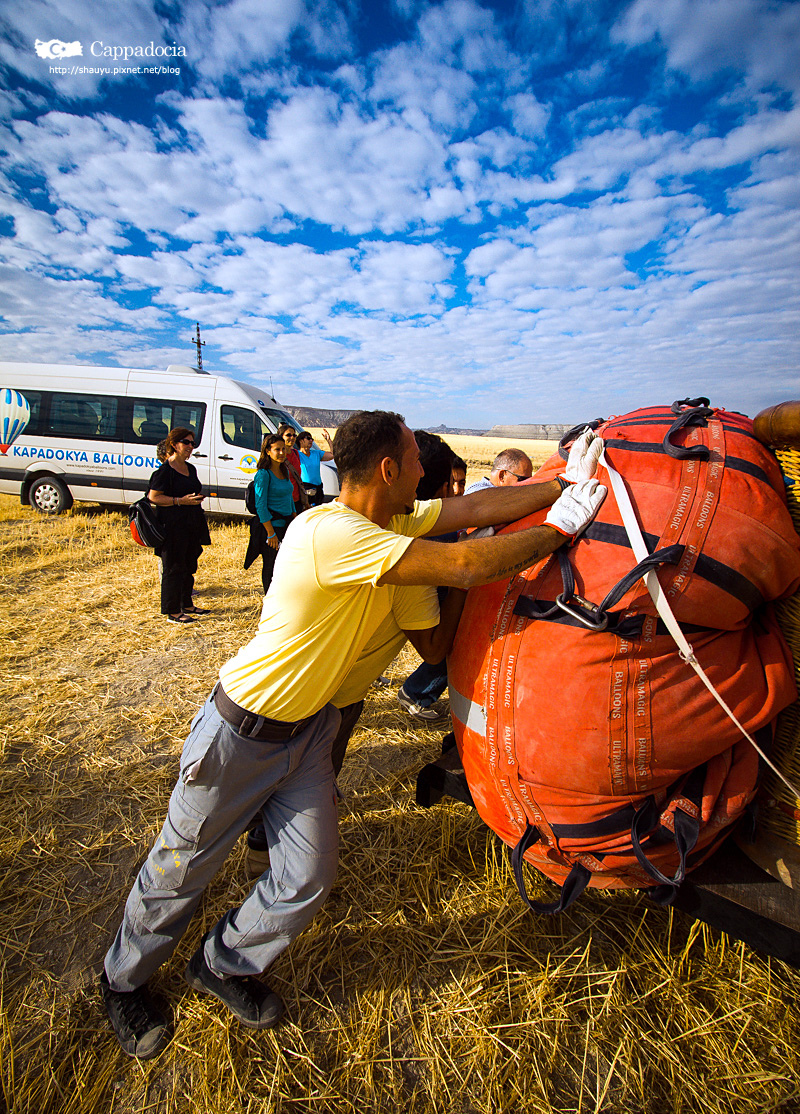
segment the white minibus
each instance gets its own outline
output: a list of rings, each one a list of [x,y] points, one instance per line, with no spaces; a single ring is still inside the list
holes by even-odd
[[[22,503],[52,515],[71,507],[73,499],[112,504],[130,504],[145,494],[150,475],[160,465],[155,449],[171,428],[182,426],[193,430],[198,447],[191,456],[206,494],[204,510],[245,516],[244,491],[255,473],[262,440],[284,421],[299,430],[296,420],[262,388],[188,367],[171,365],[165,371],[7,362],[0,364],[0,492],[19,494]],[[332,461],[322,463],[324,497],[331,500],[339,493],[338,476]]]

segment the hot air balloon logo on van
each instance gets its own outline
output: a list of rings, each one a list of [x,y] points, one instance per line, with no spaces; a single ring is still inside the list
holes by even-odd
[[[28,425],[30,418],[30,406],[26,398],[21,392],[8,388],[3,388],[0,392],[0,454],[5,455],[12,444]]]

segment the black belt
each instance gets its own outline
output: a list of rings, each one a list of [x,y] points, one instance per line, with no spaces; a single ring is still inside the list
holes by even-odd
[[[309,716],[299,721],[293,722],[279,721],[255,714],[240,706],[228,697],[221,685],[217,684],[212,695],[215,704],[221,716],[241,735],[248,738],[277,742],[285,742],[299,733],[313,717]]]

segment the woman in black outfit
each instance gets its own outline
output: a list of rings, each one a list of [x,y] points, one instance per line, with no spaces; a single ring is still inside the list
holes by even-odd
[[[211,543],[206,519],[201,505],[203,497],[196,469],[188,462],[195,443],[193,431],[182,426],[171,430],[159,447],[158,455],[165,462],[151,475],[147,499],[159,508],[159,517],[165,532],[165,540],[155,551],[162,561],[161,612],[170,622],[185,623],[194,621],[195,617],[209,612],[194,606],[192,599],[194,576],[203,546]]]

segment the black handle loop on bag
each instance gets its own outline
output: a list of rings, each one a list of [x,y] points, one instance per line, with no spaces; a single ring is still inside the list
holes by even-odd
[[[540,839],[539,830],[528,822],[525,832],[511,853],[511,862],[519,893],[530,910],[537,913],[553,915],[564,911],[577,900],[586,888],[591,877],[591,873],[582,863],[575,863],[562,886],[559,899],[551,903],[533,902],[528,895],[523,872],[524,854],[531,845]]]
[[[569,454],[565,446],[575,439],[587,428],[595,430],[601,425],[605,423],[606,419],[602,418],[597,418],[592,421],[581,423],[573,427],[564,434],[559,441],[558,451],[562,459],[567,460]]]
[[[691,802],[696,807],[696,816],[691,816],[678,806],[673,813],[674,832],[663,828],[659,823],[661,808],[651,795],[637,811],[631,827],[631,839],[634,852],[639,863],[648,874],[663,887],[659,899],[663,905],[669,902],[669,888],[675,893],[685,878],[687,857],[696,845],[700,830],[700,808],[707,767],[705,762],[691,771],[680,791],[680,796]],[[670,879],[648,859],[642,847],[642,840],[656,832],[668,835],[674,842],[679,855],[679,864],[674,876]]]
[[[707,419],[713,416],[714,411],[707,406],[699,405],[676,411],[678,416],[663,438],[663,447],[666,453],[672,457],[679,460],[692,459],[707,461],[710,457],[710,450],[707,446],[697,445],[691,447],[679,446],[672,443],[672,435],[682,428],[707,425]],[[686,403],[692,402],[707,403],[708,399],[682,400]],[[676,406],[681,407],[683,403],[677,402],[673,404],[673,413]]]
[[[645,558],[621,578],[609,592],[599,606],[601,613],[619,602],[624,596],[646,572],[665,564],[677,565],[683,557],[685,550],[685,545],[677,543],[656,551]]]
[[[710,407],[710,400],[705,397],[697,397],[699,398],[677,400],[672,403],[671,410],[673,414],[677,416],[683,412],[685,408]]]
[[[565,613],[577,624],[599,633],[607,630],[624,636],[619,627],[619,615],[609,615],[608,611],[633,587],[643,574],[664,564],[675,565],[679,563],[685,551],[685,547],[677,543],[651,553],[620,579],[599,606],[575,594],[574,572],[564,546],[557,551],[562,580],[562,591],[552,604],[532,600],[520,594],[512,613],[532,619],[558,621],[562,617],[559,612]],[[641,632],[641,620],[636,626],[636,636]]]

